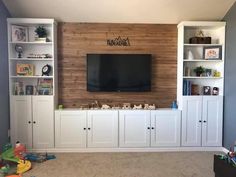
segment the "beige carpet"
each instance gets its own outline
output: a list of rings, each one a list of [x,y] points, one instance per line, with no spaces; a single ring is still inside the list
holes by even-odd
[[[33,163],[33,169],[23,175],[25,177],[29,177],[33,176],[38,177],[214,177],[213,168],[213,152],[165,152],[167,153],[159,152],[155,153],[151,152],[152,153],[65,153],[55,154],[57,157],[57,159],[48,161],[41,163]]]

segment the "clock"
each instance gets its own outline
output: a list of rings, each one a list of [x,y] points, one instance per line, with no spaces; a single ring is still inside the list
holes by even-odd
[[[42,76],[49,76],[50,73],[52,68],[50,65],[46,64],[47,65],[43,66],[42,71]]]

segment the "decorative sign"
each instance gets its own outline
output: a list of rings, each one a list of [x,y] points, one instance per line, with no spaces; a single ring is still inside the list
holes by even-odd
[[[112,39],[108,39],[107,41],[107,45],[112,46],[130,46],[129,38],[128,37],[125,39],[123,39],[119,36],[118,38]]]

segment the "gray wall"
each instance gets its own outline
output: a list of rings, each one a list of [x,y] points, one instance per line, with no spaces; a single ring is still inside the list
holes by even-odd
[[[7,37],[7,25],[6,18],[11,16],[10,15],[8,11],[4,5],[1,0],[0,1],[0,152],[1,152],[3,145],[9,141],[8,138],[7,133],[9,126],[9,103],[8,84],[8,66]]]
[[[236,140],[236,3],[234,3],[234,4],[231,8],[227,13],[223,20],[226,21],[226,51],[225,70],[225,89],[224,110],[224,136],[223,145],[228,149]]]

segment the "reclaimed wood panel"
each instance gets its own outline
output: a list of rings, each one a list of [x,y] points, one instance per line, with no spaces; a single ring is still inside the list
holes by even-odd
[[[133,104],[147,103],[151,104],[155,104],[159,107],[169,107],[172,101],[176,99],[176,94],[177,82],[176,78],[177,74],[177,29],[176,25],[150,24],[122,24],[90,23],[58,23],[58,63],[59,97],[59,103],[64,105],[67,108],[71,108],[78,107],[82,104],[91,104],[96,100],[103,104],[115,105],[129,102]],[[130,53],[134,54],[143,53],[152,54],[153,58],[152,62],[152,91],[150,92],[96,92],[88,92],[86,88],[86,53]],[[113,39],[119,36],[123,38],[128,37],[131,45],[129,46],[107,46],[107,39]]]

